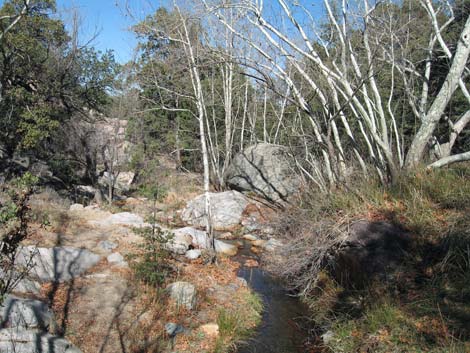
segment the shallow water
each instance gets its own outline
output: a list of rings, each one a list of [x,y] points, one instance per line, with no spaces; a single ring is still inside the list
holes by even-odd
[[[302,322],[308,312],[306,306],[301,303],[298,299],[289,295],[280,282],[259,268],[248,268],[242,266],[239,271],[239,276],[245,278],[252,289],[262,297],[264,304],[264,310],[261,324],[257,327],[254,335],[244,344],[239,347],[236,353],[305,353],[306,349],[304,343],[308,335],[307,329],[303,328]],[[242,250],[238,258],[242,265],[245,260],[249,258],[256,258],[258,257],[249,250],[249,246],[245,246]]]

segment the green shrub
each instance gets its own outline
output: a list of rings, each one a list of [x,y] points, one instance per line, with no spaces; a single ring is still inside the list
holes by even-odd
[[[4,295],[12,290],[21,278],[25,275],[29,268],[18,268],[15,264],[15,260],[16,252],[21,241],[25,239],[27,235],[28,200],[33,191],[38,179],[29,173],[25,173],[22,177],[15,179],[8,183],[1,186],[0,190],[0,265],[2,270],[0,274],[0,305],[3,300]]]
[[[142,252],[140,256],[134,256],[135,261],[132,262],[132,268],[137,279],[149,285],[154,286],[162,284],[165,280],[174,270],[168,261],[172,254],[165,248],[165,245],[172,237],[166,232],[157,227],[153,226],[152,227],[140,228],[134,230],[144,238],[144,242],[140,245]]]

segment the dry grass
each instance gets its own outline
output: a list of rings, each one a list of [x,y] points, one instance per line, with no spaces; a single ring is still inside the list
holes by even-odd
[[[327,196],[306,191],[298,201],[296,206],[286,210],[277,227],[288,244],[271,261],[271,269],[282,276],[300,292],[310,306],[320,334],[327,326],[336,334],[327,348],[334,352],[470,352],[470,277],[470,168],[459,168],[434,171],[423,171],[404,177],[393,187],[385,188],[373,182],[361,183],[336,190]],[[387,282],[371,280],[366,287],[359,290],[349,285],[345,287],[338,283],[332,273],[334,253],[341,247],[341,242],[348,230],[348,224],[357,219],[373,221],[385,221],[401,225],[411,233],[412,241],[408,256]]]

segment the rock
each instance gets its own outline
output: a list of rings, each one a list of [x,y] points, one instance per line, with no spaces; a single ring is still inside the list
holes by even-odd
[[[135,177],[135,172],[129,171],[125,172],[121,172],[117,177],[116,181],[119,188],[126,191],[130,189],[130,187],[134,181]]]
[[[60,282],[67,281],[80,275],[90,268],[98,263],[101,257],[85,249],[68,247],[39,248],[32,246],[27,246],[20,249],[17,255],[16,266],[27,266],[30,262],[33,266],[29,272],[29,277],[36,278],[42,282]]]
[[[278,202],[287,198],[291,195],[299,190],[301,181],[295,170],[295,163],[294,159],[286,147],[272,144],[262,143],[247,148],[235,156],[232,161],[225,174],[226,181],[229,186],[237,190],[248,191],[252,191],[269,200]]]
[[[84,210],[84,206],[82,204],[78,204],[78,203],[76,204],[72,204],[69,209],[71,212],[80,211]]]
[[[39,329],[46,330],[54,324],[54,316],[52,312],[49,308],[46,303],[38,300],[28,299],[23,299],[12,295],[8,295],[0,308],[1,312],[1,328],[10,327],[14,327],[28,329]]]
[[[165,248],[170,251],[177,254],[182,255],[186,253],[190,247],[193,241],[192,235],[184,231],[180,231],[176,230],[169,234],[168,241],[164,245]]]
[[[250,234],[244,234],[242,238],[249,241],[255,241],[259,239],[257,236]]]
[[[232,240],[236,237],[230,232],[227,232],[223,233],[217,236],[218,239],[227,240]]]
[[[169,242],[170,244],[177,239],[185,239],[184,236],[191,236],[191,241],[189,244],[183,243],[188,245],[185,251],[190,247],[188,246],[192,244],[202,249],[210,249],[211,245],[209,237],[205,231],[198,230],[194,228],[190,227],[185,227],[173,231],[174,239]],[[232,256],[236,254],[238,250],[236,246],[216,239],[215,244],[216,252],[222,253],[227,255]]]
[[[129,191],[130,188],[135,178],[135,173],[131,171],[126,172],[121,172],[116,176],[111,175],[109,172],[104,172],[102,177],[99,178],[98,183],[104,187],[108,187],[109,183],[114,181],[114,189],[122,191]]]
[[[242,287],[246,287],[248,286],[248,282],[246,281],[247,280],[241,277],[237,277],[236,279],[236,283],[240,285]]]
[[[183,227],[185,228],[180,228],[173,231],[174,238],[185,236],[190,238],[185,238],[190,240],[189,245],[193,244],[194,245],[201,248],[206,249],[210,248],[210,240],[206,232],[201,230],[196,229],[191,227]]]
[[[40,294],[41,287],[41,283],[32,279],[28,277],[23,278],[17,282],[16,286],[12,289],[12,292],[17,293],[26,293],[38,295]]]
[[[201,250],[197,249],[191,249],[193,250],[188,250],[185,255],[185,257],[191,260],[192,260],[196,259],[200,257],[202,253],[201,254]]]
[[[261,239],[257,239],[259,240],[252,241],[252,245],[258,247],[264,247],[267,242],[268,241]]]
[[[124,258],[120,253],[116,252],[109,255],[107,258],[108,263],[121,267],[127,268],[128,267],[128,263],[126,262]]]
[[[248,268],[255,267],[259,267],[259,262],[253,259],[247,259],[244,264],[245,267],[250,267]]]
[[[332,341],[334,338],[334,332],[330,330],[328,330],[328,331],[321,335],[321,337],[323,341],[324,344],[327,345],[332,342]]]
[[[245,247],[245,245],[243,241],[241,240],[235,240],[234,242],[233,240],[233,245],[237,246],[240,249]]]
[[[117,225],[133,227],[145,227],[150,225],[144,222],[144,220],[141,216],[128,212],[122,212],[120,213],[113,214],[106,218],[101,220],[93,220],[88,222],[92,224],[100,226],[110,226]]]
[[[171,298],[175,301],[178,306],[184,306],[189,310],[193,310],[196,306],[196,289],[194,285],[188,282],[175,282],[166,287],[169,293]]]
[[[205,324],[199,327],[199,330],[207,336],[214,337],[218,336],[219,334],[219,328],[218,324],[214,323],[207,323],[209,324]]]
[[[105,251],[111,251],[115,249],[118,245],[117,243],[106,240],[102,241],[101,240],[98,244],[98,247]]]
[[[82,193],[87,194],[90,196],[94,196],[96,194],[97,190],[97,189],[89,185],[77,185],[76,188],[77,191]]]
[[[230,256],[234,256],[236,255],[238,251],[238,247],[235,245],[223,242],[223,241],[216,240],[215,243],[216,252],[219,253],[221,253]]]
[[[169,337],[174,337],[178,334],[184,332],[184,327],[175,323],[170,322],[165,324],[165,331]]]
[[[0,352],[5,353],[75,353],[82,353],[79,349],[63,338],[49,334],[45,332],[36,330],[23,330],[15,328],[0,329]]]
[[[29,156],[20,155],[19,153],[15,152],[11,160],[11,162],[22,168],[27,169],[29,168],[31,164]]]
[[[227,191],[220,193],[210,193],[211,215],[212,217],[213,227],[218,230],[225,230],[230,229],[241,223],[242,214],[249,202],[247,198],[242,194],[236,191]],[[181,214],[181,219],[191,225],[199,227],[204,227],[206,222],[205,205],[205,195],[203,194],[198,196],[194,199],[188,202],[186,207]]]

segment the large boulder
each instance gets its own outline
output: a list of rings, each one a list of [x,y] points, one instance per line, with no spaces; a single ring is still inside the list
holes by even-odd
[[[236,191],[225,191],[227,192],[215,193],[209,193],[210,200],[212,225],[214,228],[219,230],[230,229],[240,224],[243,212],[249,203],[249,200],[242,194]],[[193,226],[204,227],[206,223],[205,200],[205,195],[203,194],[198,196],[194,199],[188,202],[186,208],[182,211],[181,216],[183,221]]]
[[[35,330],[26,330],[15,328],[6,328],[0,330],[0,352],[5,353],[82,353],[79,349],[63,338],[49,334],[43,331]]]
[[[106,189],[111,182],[116,190],[123,191],[125,192],[129,190],[135,178],[135,173],[131,171],[125,172],[120,172],[116,175],[113,175],[108,172],[104,172],[102,177],[99,178],[98,183]]]
[[[27,246],[20,249],[17,255],[16,264],[19,268],[24,267],[31,267],[28,275],[33,278],[37,278],[40,282],[61,282],[68,281],[80,275],[100,261],[101,257],[85,249],[69,247],[38,248],[34,246]]]
[[[225,174],[225,178],[228,185],[237,190],[254,192],[271,201],[279,202],[286,199],[300,188],[300,178],[296,173],[294,160],[286,147],[272,144],[262,143],[247,148],[242,152],[235,156]]]
[[[41,301],[32,299],[23,299],[12,295],[8,295],[0,307],[1,317],[1,327],[16,327],[28,329],[39,329],[46,330],[53,325],[54,319],[54,315],[47,305],[47,304]]]

